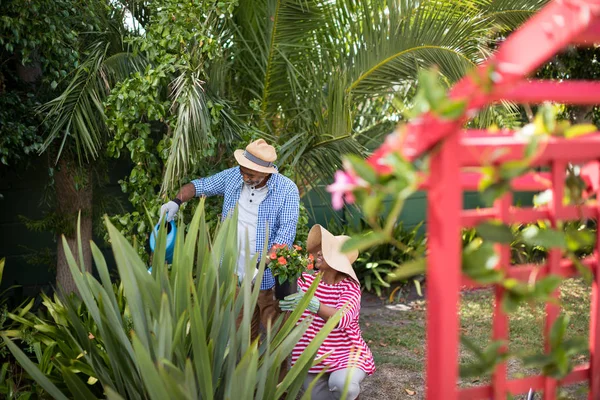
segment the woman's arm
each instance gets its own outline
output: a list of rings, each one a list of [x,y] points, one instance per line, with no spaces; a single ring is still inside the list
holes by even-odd
[[[328,306],[320,302],[320,306],[317,315],[326,321],[334,315],[338,310],[336,308]]]

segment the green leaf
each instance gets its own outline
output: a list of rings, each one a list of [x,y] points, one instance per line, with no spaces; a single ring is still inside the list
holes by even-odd
[[[462,256],[462,268],[463,272],[470,276],[477,276],[477,274],[485,274],[483,273],[494,269],[499,261],[499,257],[495,251],[492,243],[488,242],[483,242],[479,244],[473,240],[463,251]]]
[[[562,314],[555,320],[552,326],[549,337],[549,343],[551,348],[553,349],[556,347],[560,346],[563,341],[565,334],[569,324],[570,319],[568,315]]]
[[[360,236],[356,236],[352,237],[343,243],[341,250],[344,253],[349,252],[355,250],[362,251],[374,246],[388,242],[388,236],[383,232],[379,232],[371,231],[367,233]]]
[[[482,200],[484,204],[488,207],[493,205],[494,201],[500,198],[501,196],[510,191],[510,182],[502,180],[502,181],[492,183],[483,190],[480,194]]]
[[[367,219],[375,218],[380,212],[384,195],[380,193],[375,194],[367,196],[361,204],[363,213]]]
[[[412,260],[402,264],[396,269],[388,274],[386,278],[386,282],[394,282],[407,279],[416,275],[420,274],[425,273],[426,269],[426,258],[417,258],[419,259]]]
[[[0,259],[0,284],[2,281],[3,274],[5,263],[5,258],[1,258],[3,259]]]
[[[362,158],[358,156],[354,155],[347,155],[346,159],[351,165],[354,171],[363,179],[367,182],[371,184],[377,183],[377,175],[373,167]]]
[[[438,114],[444,119],[451,120],[455,120],[462,116],[465,112],[466,107],[467,103],[463,100],[452,100],[448,99],[447,101],[443,102],[441,106],[437,110]]]
[[[594,246],[596,239],[595,235],[591,231],[587,229],[582,229],[568,228],[565,233],[566,235],[566,242],[568,250],[573,252]]]
[[[169,392],[160,376],[154,363],[148,352],[149,349],[145,348],[142,343],[138,338],[135,332],[132,336],[132,341],[138,365],[139,365],[141,375],[150,398],[156,400],[169,398]]]
[[[575,267],[582,278],[585,282],[586,284],[591,285],[594,277],[592,271],[581,263],[577,256],[570,254],[570,257]]]
[[[540,140],[540,136],[536,135],[532,135],[534,136],[531,136],[526,146],[524,155],[526,160],[530,160],[537,152],[539,147]]]
[[[522,358],[523,366],[527,368],[538,368],[546,366],[551,360],[550,355],[544,354],[536,354],[532,355],[526,356]]]
[[[599,129],[593,124],[578,124],[568,128],[564,133],[565,138],[572,138],[589,134],[596,132]]]
[[[47,392],[57,400],[68,400],[68,398],[47,378],[22,350],[20,350],[3,332],[1,335],[5,343],[15,358],[19,363],[36,382]]]
[[[562,277],[555,275],[549,275],[535,282],[533,294],[534,298],[541,301],[546,301],[551,294],[559,287],[562,281]]]
[[[476,228],[477,233],[485,240],[491,241],[496,243],[500,243],[509,244],[513,241],[513,236],[512,231],[510,227],[500,222],[496,221],[487,221],[478,225]]]
[[[438,70],[434,69],[423,69],[419,72],[418,81],[418,85],[419,91],[422,91],[424,97],[432,110],[438,110],[443,101],[447,97],[446,91],[440,83]]]
[[[513,293],[509,292],[506,292],[502,298],[501,306],[502,306],[503,311],[510,314],[511,313],[515,312],[521,304],[522,301],[521,297],[518,296]]]
[[[499,175],[502,179],[506,180],[510,180],[519,176],[523,175],[529,168],[529,160],[510,160],[512,161],[507,161],[501,164],[499,168]]]
[[[71,393],[75,399],[96,400],[97,398],[89,389],[86,384],[67,367],[63,367],[62,370],[63,377]]]
[[[532,225],[521,231],[521,237],[524,243],[531,246],[540,246],[546,248],[555,248],[566,249],[566,241],[564,233],[550,228],[541,229],[534,225]]]

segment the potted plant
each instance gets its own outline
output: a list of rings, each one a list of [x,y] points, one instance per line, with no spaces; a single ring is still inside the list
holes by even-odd
[[[273,252],[269,255],[268,266],[276,280],[275,289],[276,298],[282,300],[285,296],[297,292],[297,279],[304,272],[309,272],[313,271],[314,265],[314,259],[312,255],[307,253],[300,245],[294,245],[290,248],[285,244],[275,244]]]

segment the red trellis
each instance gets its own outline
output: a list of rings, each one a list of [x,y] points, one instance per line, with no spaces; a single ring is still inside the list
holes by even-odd
[[[465,121],[442,121],[430,114],[417,121],[413,121],[404,142],[403,153],[409,159],[414,159],[441,141],[441,145],[432,153],[428,183],[428,289],[427,334],[427,398],[432,400],[477,399],[486,398],[505,399],[507,394],[525,394],[530,388],[544,392],[545,399],[555,399],[557,386],[589,381],[589,399],[600,400],[600,274],[598,268],[599,238],[596,253],[583,262],[594,274],[591,302],[591,317],[589,331],[590,363],[578,366],[562,382],[543,376],[532,376],[514,380],[507,380],[506,364],[499,365],[494,372],[490,385],[461,389],[457,387],[458,370],[459,328],[458,308],[460,287],[472,284],[461,275],[460,227],[470,227],[490,218],[498,219],[508,224],[534,222],[541,219],[548,219],[555,225],[557,221],[582,218],[598,218],[600,193],[597,172],[595,176],[596,199],[581,207],[563,205],[561,201],[553,201],[549,206],[537,209],[513,207],[510,194],[497,201],[492,209],[462,210],[462,190],[476,190],[478,174],[462,172],[462,168],[482,166],[494,151],[501,147],[507,150],[497,161],[501,162],[524,158],[525,142],[508,133],[491,135],[485,131],[461,131]],[[523,103],[538,103],[545,101],[574,104],[600,104],[600,82],[552,82],[526,79],[542,64],[569,44],[584,45],[600,41],[600,0],[556,0],[550,3],[504,42],[492,58],[476,70],[483,77],[492,69],[492,88],[483,93],[473,76],[464,77],[451,91],[451,98],[467,99],[469,113],[495,101],[506,100]],[[600,160],[600,132],[574,139],[552,138],[534,163],[551,167],[551,173],[532,173],[513,182],[514,190],[553,190],[553,199],[563,199],[566,163],[581,163]],[[577,271],[569,260],[561,259],[561,250],[552,250],[538,277],[550,273],[567,277],[576,275]],[[493,319],[493,339],[508,339],[508,319],[499,306],[503,288],[495,287],[496,300]],[[510,248],[501,245],[499,268],[504,268],[509,276],[526,281],[534,267],[525,265],[510,268]],[[559,308],[548,303],[545,334],[546,348],[549,328],[558,316]]]

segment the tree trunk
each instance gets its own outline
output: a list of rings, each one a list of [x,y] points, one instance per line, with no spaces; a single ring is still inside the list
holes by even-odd
[[[92,261],[90,243],[92,236],[92,201],[93,191],[91,167],[88,163],[80,167],[75,160],[70,160],[67,155],[63,155],[59,161],[55,179],[57,206],[58,215],[65,223],[57,244],[57,277],[56,282],[58,290],[64,290],[65,294],[77,291],[73,278],[70,271],[63,246],[62,235],[64,235],[77,263],[80,264],[79,248],[77,240],[77,219],[79,211],[81,211],[81,236],[83,259],[86,271],[91,272],[92,268]]]

